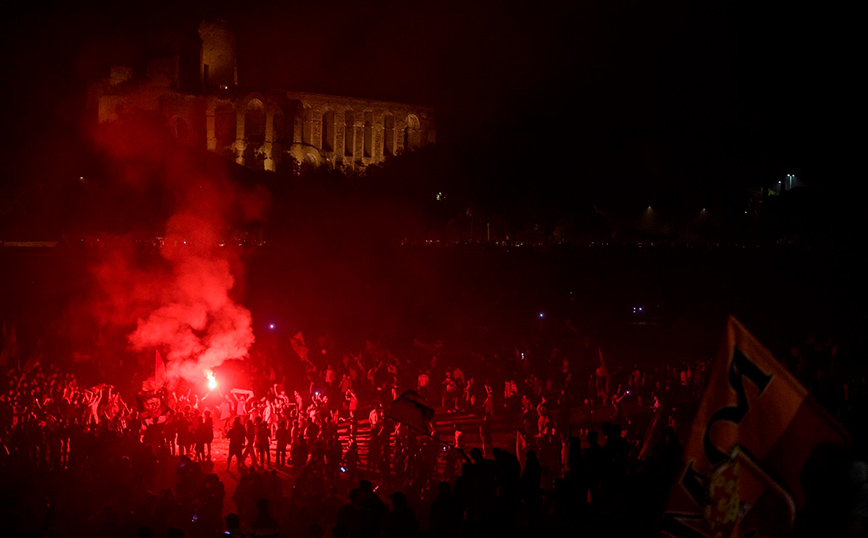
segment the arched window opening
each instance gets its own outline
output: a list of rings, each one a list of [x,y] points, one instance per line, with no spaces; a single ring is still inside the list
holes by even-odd
[[[303,121],[303,105],[298,101],[291,101],[283,107],[285,118],[285,130],[286,142],[289,144],[299,143],[302,139]]]
[[[313,144],[313,112],[310,107],[305,105],[304,110],[304,126],[302,127],[301,140],[304,144],[309,145]]]
[[[273,141],[279,143],[284,143],[287,139],[285,124],[285,117],[282,109],[278,107],[275,107],[273,119]]]
[[[407,118],[407,126],[404,130],[404,151],[410,151],[417,148],[419,144],[420,128],[420,124],[418,118],[414,115],[409,115]]]
[[[335,141],[335,118],[333,110],[327,110],[322,117],[322,149],[329,152],[334,151]]]
[[[312,112],[309,106],[304,106],[303,113],[303,117],[302,140],[303,144],[311,145],[312,141]]]
[[[229,103],[216,108],[215,113],[215,135],[217,142],[218,151],[222,152],[228,148],[235,142],[237,133],[237,120],[234,108]]]
[[[248,103],[245,113],[244,133],[249,145],[262,145],[265,141],[265,110],[261,101],[254,99]]]
[[[395,119],[393,115],[389,114],[384,116],[384,150],[383,152],[385,156],[393,156],[395,153]]]

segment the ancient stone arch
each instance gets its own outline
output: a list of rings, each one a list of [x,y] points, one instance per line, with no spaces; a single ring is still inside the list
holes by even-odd
[[[313,137],[313,112],[310,106],[305,104],[302,109],[303,115],[302,138],[302,144],[310,146],[314,143],[312,141]]]
[[[410,129],[415,130],[420,130],[420,122],[418,118],[415,114],[409,114],[407,117],[407,125]]]
[[[270,114],[272,118],[272,135],[271,139],[274,143],[287,144],[287,136],[286,117],[283,108],[275,103],[270,108]]]
[[[383,120],[383,156],[393,156],[396,154],[395,141],[395,116],[389,112],[385,112]]]
[[[224,102],[214,106],[213,117],[213,128],[209,128],[209,149],[216,152],[221,155],[225,156],[232,152],[231,148],[237,137],[237,114],[235,108],[231,102]]]
[[[173,135],[180,143],[187,144],[191,143],[191,131],[189,123],[183,117],[176,115],[169,120],[169,126]]]
[[[242,110],[243,120],[243,131],[244,137],[248,144],[261,145],[265,143],[266,137],[266,111],[265,106],[261,100],[254,98],[248,100]]]
[[[344,115],[344,157],[350,157],[350,161],[355,153],[355,112],[351,109],[346,109]]]
[[[322,162],[320,155],[315,149],[311,148],[305,148],[301,161],[302,168],[316,168],[320,166]]]
[[[304,108],[301,102],[296,100],[290,100],[282,105],[286,121],[286,144],[292,144],[301,143],[302,139],[302,135],[304,115]]]
[[[234,34],[227,23],[203,23],[199,28],[200,48],[198,57],[201,80],[188,86],[169,87],[156,78],[143,85],[126,84],[132,76],[132,69],[113,65],[110,77],[95,83],[89,95],[97,102],[88,104],[96,111],[100,122],[117,121],[124,110],[158,111],[176,136],[251,168],[274,170],[285,155],[291,155],[295,161],[340,166],[353,169],[375,164],[404,151],[436,142],[436,125],[431,108],[411,104],[306,92],[267,90],[246,92],[237,87],[237,63]]]
[[[336,133],[335,116],[334,110],[330,107],[326,107],[322,115],[322,134],[321,147],[323,152],[333,152],[335,148]]]
[[[406,119],[406,125],[403,131],[403,147],[404,151],[410,151],[419,147],[421,139],[421,132],[419,118],[414,114],[409,114]]]

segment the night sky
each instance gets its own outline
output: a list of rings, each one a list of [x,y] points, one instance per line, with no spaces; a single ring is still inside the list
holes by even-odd
[[[180,8],[168,1],[99,3],[57,2],[37,7],[18,4],[0,23],[4,55],[0,64],[4,77],[2,120],[6,155],[0,171],[5,197],[36,181],[48,192],[53,182],[75,176],[82,165],[78,141],[87,80],[106,74],[108,65],[140,62],[160,46],[154,35],[195,30],[198,20],[223,16],[237,26],[240,81],[243,86],[283,88],[423,103],[437,108],[439,143],[465,157],[493,185],[535,183],[554,197],[578,182],[618,182],[670,194],[685,185],[762,185],[791,172],[809,184],[844,188],[859,176],[855,156],[860,122],[856,102],[860,64],[855,15],[831,6],[757,5],[751,2],[541,1],[502,2],[441,0],[414,2],[283,2],[184,2]]]

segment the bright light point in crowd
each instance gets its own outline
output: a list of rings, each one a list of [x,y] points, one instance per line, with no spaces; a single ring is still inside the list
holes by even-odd
[[[213,373],[209,370],[208,369],[205,373],[206,376],[208,381],[208,386],[209,390],[214,390],[217,386],[217,382],[215,377]]]
[[[268,327],[270,330],[274,330],[276,326],[274,323],[270,323],[268,326]]]
[[[544,318],[544,313],[540,312],[538,316],[540,318]]]

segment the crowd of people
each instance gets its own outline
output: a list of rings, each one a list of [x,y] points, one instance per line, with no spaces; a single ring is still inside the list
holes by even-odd
[[[528,534],[581,528],[588,534],[650,534],[680,453],[679,418],[701,394],[708,370],[707,361],[655,366],[615,366],[586,338],[573,349],[517,347],[497,353],[451,356],[438,346],[418,343],[415,356],[400,359],[381,345],[369,342],[357,351],[337,354],[327,341],[319,352],[261,364],[268,374],[255,376],[254,386],[196,395],[196,386],[177,380],[151,393],[123,394],[110,385],[81,386],[76,377],[47,363],[5,373],[0,403],[0,499],[10,536],[244,536],[365,537]],[[852,375],[852,357],[840,355],[836,345],[808,338],[783,361],[845,425],[863,419],[868,401],[865,378]],[[388,418],[392,403],[408,389],[439,413],[423,430]],[[303,374],[292,383],[281,371],[289,360],[303,365]],[[229,440],[226,461],[211,453],[215,440]]]

